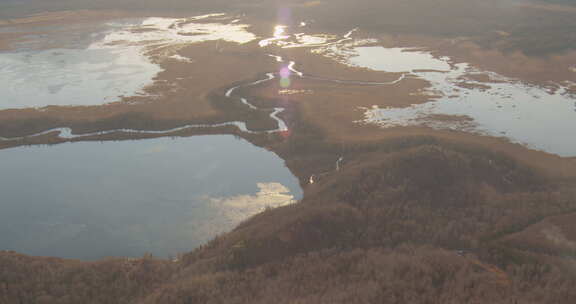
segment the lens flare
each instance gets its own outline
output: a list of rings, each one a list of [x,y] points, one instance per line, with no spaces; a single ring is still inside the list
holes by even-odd
[[[281,68],[280,72],[280,76],[283,78],[289,78],[291,74],[291,72],[289,68],[288,67],[285,67]]]
[[[280,82],[280,86],[283,88],[287,88],[290,87],[291,83],[290,79],[288,78],[281,78]]]
[[[287,66],[285,66],[281,68],[279,73],[280,77],[280,86],[283,88],[287,88],[289,87],[291,83],[290,79],[291,71]]]
[[[281,24],[285,24],[290,25],[292,24],[292,13],[291,8],[286,6],[281,6],[283,7],[279,7],[278,10],[277,14],[278,20]]]

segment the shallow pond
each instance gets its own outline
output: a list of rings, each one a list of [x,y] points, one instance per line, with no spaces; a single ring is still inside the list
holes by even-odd
[[[167,138],[134,141],[69,143],[52,146],[37,146],[0,150],[0,250],[12,250],[33,255],[93,259],[109,256],[141,256],[147,252],[164,257],[191,250],[217,235],[230,230],[241,221],[267,207],[275,207],[293,203],[302,196],[298,181],[275,154],[233,137],[221,135],[171,139]]]
[[[387,127],[410,126],[422,125],[440,129],[450,129],[495,136],[501,136],[535,149],[541,150],[564,156],[576,156],[576,145],[574,134],[576,127],[576,98],[568,93],[561,87],[555,91],[528,84],[493,73],[479,70],[465,63],[451,64],[449,57],[437,58],[424,51],[411,49],[375,47],[355,47],[347,60],[350,65],[391,72],[405,72],[412,76],[424,79],[430,82],[431,86],[429,90],[417,93],[431,95],[431,102],[415,105],[405,108],[381,108],[375,107],[366,111],[364,121]],[[487,76],[491,80],[486,82],[475,81],[473,76]]]
[[[111,48],[71,49],[52,49],[0,54],[0,93],[2,97],[0,104],[0,109],[38,107],[49,105],[94,105],[117,101],[119,96],[123,95],[130,96],[134,95],[146,85],[150,83],[152,78],[159,72],[160,68],[139,55],[139,49],[135,47],[120,49]]]
[[[96,105],[119,101],[121,96],[132,96],[142,94],[145,86],[150,84],[161,69],[157,62],[164,60],[175,60],[191,63],[192,61],[177,54],[178,49],[188,44],[214,40],[222,40],[240,43],[245,43],[257,38],[247,30],[247,25],[232,23],[222,13],[188,18],[154,18],[122,20],[78,28],[78,26],[70,25],[46,29],[42,34],[30,35],[15,44],[16,50],[0,53],[0,110],[57,105]],[[163,49],[162,55],[153,62],[146,54],[159,48]],[[203,23],[195,23],[201,19]]]

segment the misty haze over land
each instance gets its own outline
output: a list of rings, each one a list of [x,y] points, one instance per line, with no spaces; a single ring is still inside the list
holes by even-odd
[[[407,303],[576,304],[576,34],[576,2],[567,0],[163,0],[0,0],[0,304],[25,303],[69,304],[84,303]]]

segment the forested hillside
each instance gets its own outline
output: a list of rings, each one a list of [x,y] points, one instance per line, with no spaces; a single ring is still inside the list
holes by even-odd
[[[36,258],[5,252],[0,257],[0,303],[495,303],[574,303],[576,278],[576,231],[571,227],[576,217],[576,205],[573,181],[552,179],[538,171],[502,155],[479,148],[453,144],[426,137],[415,137],[346,148],[349,157],[341,170],[328,173],[307,188],[307,198],[294,205],[268,210],[243,223],[234,230],[173,261],[159,260],[148,256],[141,259],[113,259],[97,262],[84,262],[47,258]]]

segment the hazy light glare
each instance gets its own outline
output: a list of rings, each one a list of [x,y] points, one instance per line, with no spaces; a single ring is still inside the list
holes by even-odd
[[[283,88],[287,88],[290,87],[291,83],[290,79],[288,78],[281,78],[280,82],[280,86]]]

